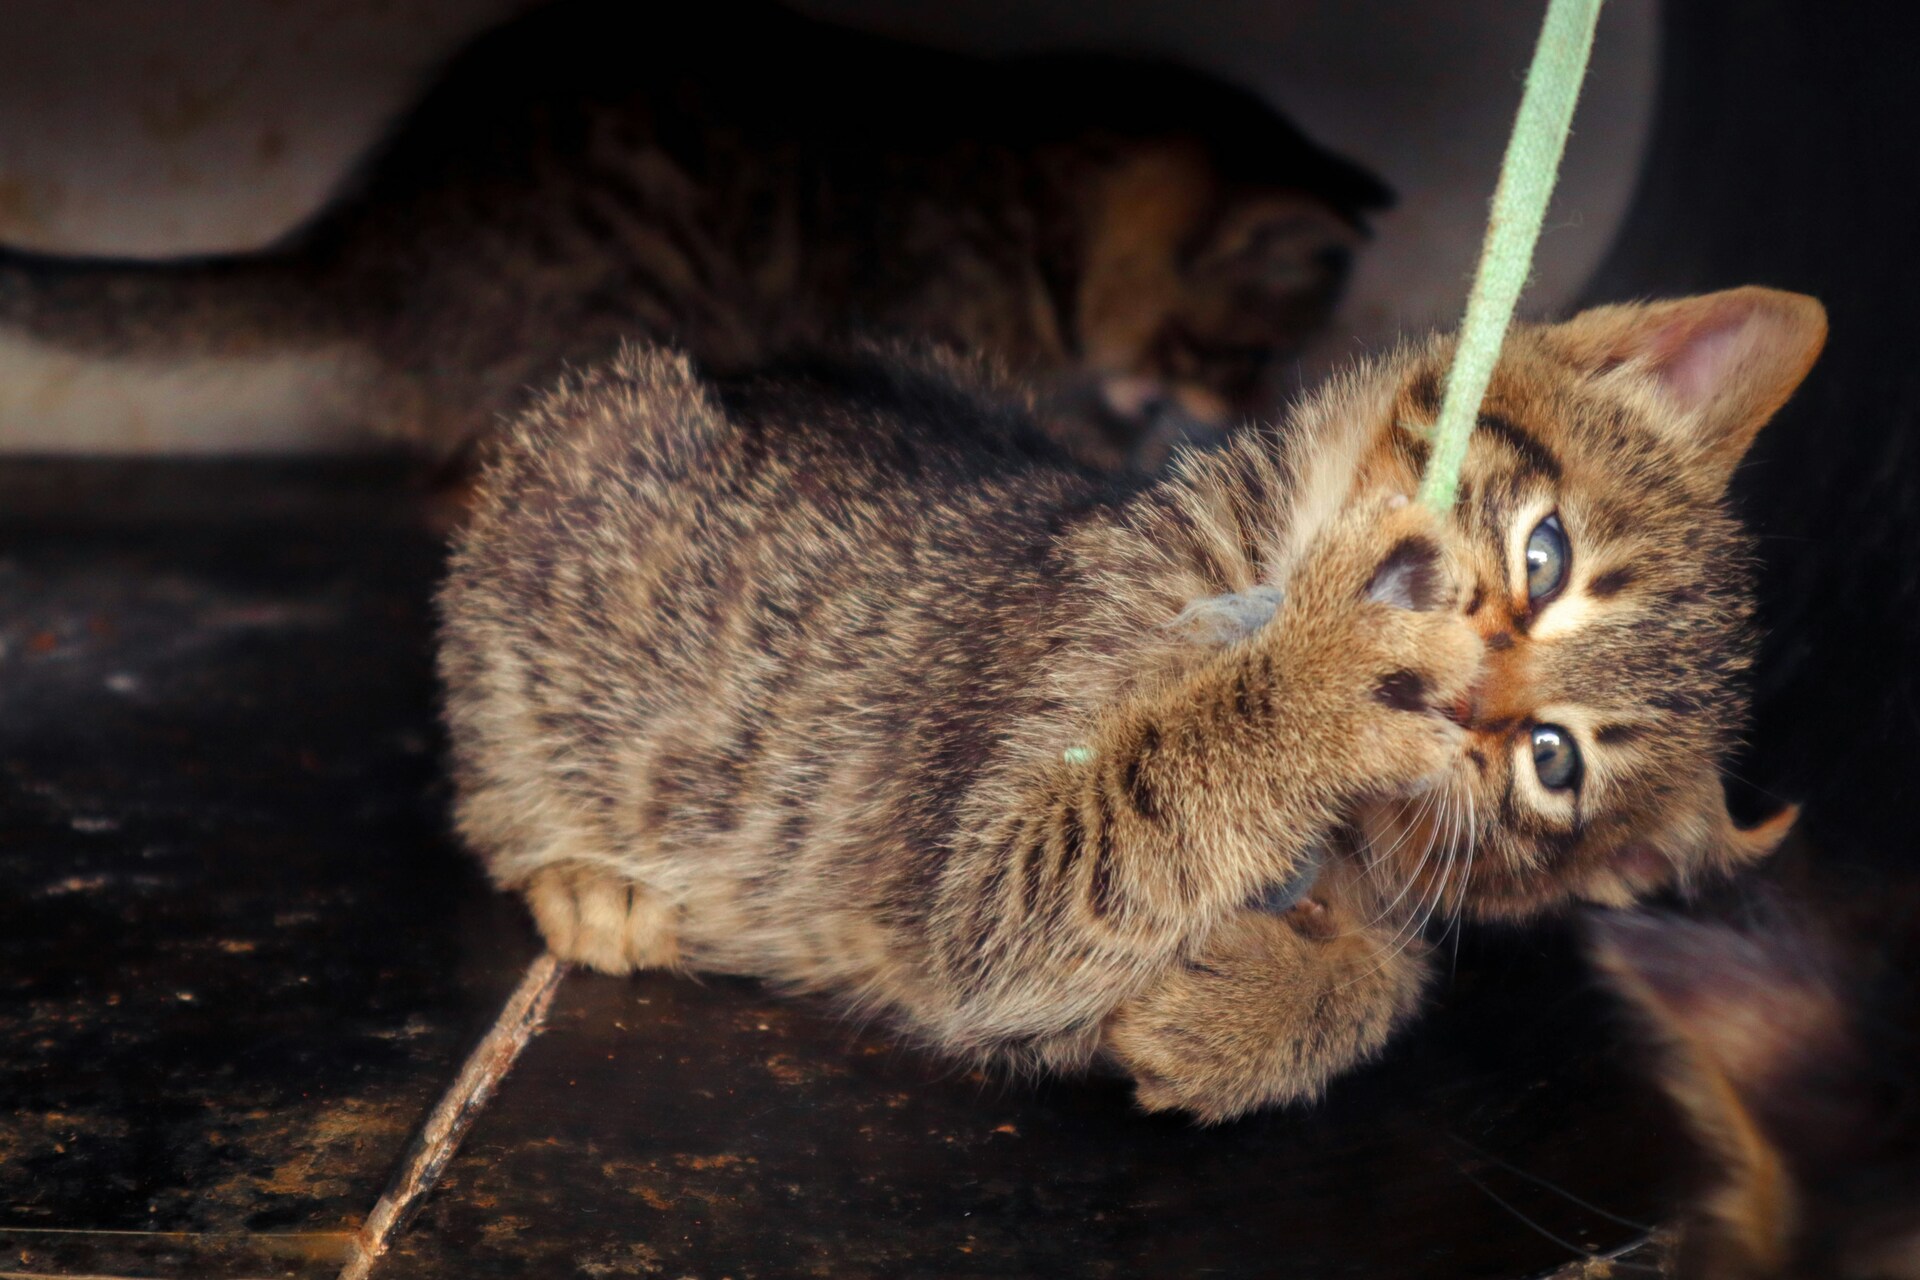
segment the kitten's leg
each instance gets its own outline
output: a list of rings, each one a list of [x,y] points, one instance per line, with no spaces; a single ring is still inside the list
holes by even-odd
[[[673,967],[679,956],[673,907],[651,889],[603,869],[580,863],[561,863],[534,871],[523,890],[536,922],[550,949],[559,957],[610,974],[625,974],[641,968]]]
[[[1242,910],[1217,927],[1196,958],[1175,962],[1161,980],[1118,1008],[1105,1025],[1104,1045],[1136,1079],[1136,1098],[1147,1110],[1186,1109],[1208,1123],[1230,1119],[1258,1106],[1316,1098],[1331,1078],[1378,1052],[1392,1031],[1415,1010],[1428,970],[1428,945],[1367,924],[1325,899],[1309,898],[1282,915]]]
[[[1099,1018],[1236,909],[1300,877],[1332,828],[1361,801],[1418,793],[1461,764],[1464,731],[1443,713],[1466,695],[1479,670],[1483,644],[1456,607],[1438,519],[1423,507],[1382,497],[1345,512],[1305,556],[1271,622],[1236,644],[1210,652],[1183,678],[1156,686],[1112,709],[1082,743],[1073,745],[999,805],[1001,819],[973,835],[973,849],[947,863],[935,941],[951,977],[968,1002],[966,1034],[1015,1035],[1031,1031],[1036,1014]]]

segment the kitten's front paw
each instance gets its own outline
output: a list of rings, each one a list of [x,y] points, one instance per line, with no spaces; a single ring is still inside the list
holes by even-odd
[[[1117,1009],[1104,1028],[1104,1045],[1135,1078],[1138,1103],[1146,1110],[1186,1110],[1205,1122],[1225,1121],[1260,1106],[1317,1098],[1331,1078],[1377,1052],[1393,1029],[1416,1009],[1426,976],[1426,943],[1399,939],[1316,900],[1308,928],[1295,916],[1242,911],[1221,924],[1196,959],[1174,965],[1155,985]]]
[[[590,866],[564,864],[546,867],[532,874],[523,891],[539,929],[554,955],[609,974],[625,974],[641,968],[672,967],[679,956],[672,907],[645,886]]]
[[[1399,497],[1357,503],[1316,540],[1290,589],[1288,626],[1304,678],[1325,692],[1334,747],[1356,790],[1368,798],[1411,795],[1439,783],[1461,760],[1467,735],[1449,714],[1466,701],[1483,665],[1484,644],[1461,612],[1444,522],[1422,505]]]

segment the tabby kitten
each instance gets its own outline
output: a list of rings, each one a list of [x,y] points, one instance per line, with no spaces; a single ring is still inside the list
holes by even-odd
[[[1920,1269],[1920,887],[1910,874],[1849,885],[1824,872],[1825,892],[1784,896],[1755,892],[1740,909],[1702,920],[1630,912],[1593,923],[1595,957],[1660,1049],[1659,1077],[1719,1171],[1715,1183],[1683,1232],[1679,1272],[1691,1280],[1918,1280]]]
[[[488,473],[444,589],[441,663],[457,774],[457,827],[502,885],[521,890],[557,953],[611,973],[655,965],[743,973],[837,994],[945,1052],[1018,1065],[1075,1069],[1104,1054],[1133,1074],[1141,1104],[1221,1120],[1266,1103],[1314,1097],[1332,1075],[1371,1054],[1416,1008],[1428,965],[1418,929],[1436,911],[1522,919],[1577,899],[1612,904],[1765,854],[1791,818],[1740,831],[1728,819],[1716,765],[1740,718],[1750,636],[1746,543],[1722,503],[1731,469],[1816,358],[1826,322],[1811,298],[1750,288],[1675,302],[1595,309],[1561,325],[1514,331],[1470,446],[1461,501],[1442,518],[1410,502],[1452,343],[1437,339],[1357,369],[1295,408],[1284,428],[1183,457],[1163,482],[1104,480],[1058,461],[1024,413],[959,366],[879,354],[702,382],[679,356],[633,352],[569,380],[521,417]]]
[[[346,377],[365,376],[366,414],[383,431],[454,451],[566,363],[609,356],[624,339],[670,340],[710,369],[741,369],[789,347],[831,343],[851,333],[935,339],[985,354],[1048,390],[1047,417],[1092,462],[1158,461],[1172,442],[1267,407],[1266,370],[1325,322],[1362,236],[1360,215],[1387,200],[1374,178],[1313,145],[1252,94],[1168,65],[1084,55],[993,60],[942,53],[831,27],[755,0],[652,6],[570,0],[510,23],[464,51],[326,210],[283,242],[260,252],[158,263],[0,253],[0,322],[56,346],[129,356],[256,355],[298,347],[349,353]]]

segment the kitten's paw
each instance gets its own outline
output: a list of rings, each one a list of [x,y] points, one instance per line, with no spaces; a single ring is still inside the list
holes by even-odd
[[[1262,1106],[1315,1099],[1331,1078],[1375,1054],[1393,1029],[1417,1008],[1427,971],[1425,943],[1403,941],[1344,917],[1339,907],[1316,901],[1310,926],[1287,915],[1241,912],[1221,924],[1197,958],[1173,966],[1156,984],[1115,1011],[1104,1026],[1105,1047],[1135,1077],[1137,1102],[1146,1110],[1185,1110],[1206,1122],[1221,1122]]]
[[[555,956],[610,974],[625,974],[641,968],[673,967],[679,955],[672,907],[645,886],[600,869],[572,864],[547,867],[533,873],[523,891],[538,927]]]
[[[1411,638],[1406,663],[1375,678],[1371,691],[1371,704],[1357,707],[1346,755],[1350,759],[1355,793],[1366,799],[1390,799],[1418,795],[1442,784],[1462,762],[1469,742],[1466,730],[1449,717],[1449,710],[1466,696],[1467,684],[1453,690],[1417,666],[1425,655],[1453,648],[1456,631],[1463,632],[1477,651],[1480,639],[1463,622],[1454,627],[1425,629],[1429,633]]]
[[[1377,493],[1354,500],[1318,533],[1292,577],[1287,592],[1313,598],[1324,607],[1364,603],[1420,612],[1453,610],[1457,603],[1452,543],[1455,537],[1443,519],[1424,505],[1399,494]]]
[[[1394,497],[1359,502],[1321,536],[1300,569],[1287,626],[1294,634],[1302,677],[1328,692],[1337,749],[1355,782],[1368,797],[1411,795],[1435,785],[1460,762],[1466,743],[1465,731],[1449,716],[1466,703],[1484,660],[1484,643],[1461,612],[1445,522],[1422,505]]]

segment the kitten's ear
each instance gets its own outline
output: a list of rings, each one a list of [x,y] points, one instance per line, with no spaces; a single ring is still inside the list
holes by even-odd
[[[1552,331],[1576,364],[1596,374],[1644,378],[1677,416],[1677,424],[1715,488],[1722,487],[1758,432],[1806,377],[1826,341],[1826,313],[1819,301],[1804,295],[1752,286],[1666,302],[1602,307],[1582,313]]]
[[[1279,194],[1233,201],[1186,250],[1185,265],[1191,277],[1226,276],[1272,293],[1289,295],[1340,286],[1349,271],[1353,254],[1367,239],[1363,230],[1325,204],[1310,197]]]
[[[1610,876],[1599,881],[1584,896],[1595,904],[1623,907],[1675,884],[1687,885],[1702,875],[1727,875],[1768,858],[1784,843],[1798,821],[1799,809],[1791,804],[1751,827],[1739,827],[1728,810],[1724,789],[1716,773],[1705,772],[1657,830],[1639,837],[1615,851],[1609,861]]]
[[[1786,805],[1778,812],[1751,827],[1739,827],[1727,810],[1723,791],[1717,810],[1719,834],[1717,843],[1718,851],[1727,870],[1737,869],[1765,859],[1774,853],[1791,833],[1798,819],[1800,809],[1795,805]]]

